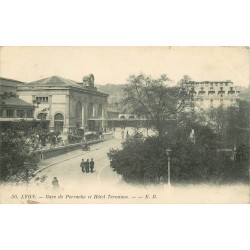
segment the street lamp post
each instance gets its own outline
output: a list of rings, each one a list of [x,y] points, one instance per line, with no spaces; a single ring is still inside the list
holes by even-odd
[[[29,171],[28,173],[29,168],[29,164],[26,160],[24,163],[25,172],[25,176],[26,188],[28,186],[29,180]]]
[[[171,175],[170,170],[170,154],[172,150],[169,148],[165,150],[167,151],[166,152],[168,157],[168,186],[171,186],[170,177],[170,173]]]

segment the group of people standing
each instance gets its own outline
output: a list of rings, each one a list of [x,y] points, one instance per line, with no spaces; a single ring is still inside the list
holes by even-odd
[[[124,140],[124,131],[122,130],[121,132],[122,140]],[[127,129],[126,135],[126,139],[128,139],[129,138],[129,134]]]
[[[91,172],[92,174],[94,170],[94,162],[92,157],[90,162],[88,158],[87,161],[86,160],[85,162],[83,158],[80,164],[81,169],[82,167],[82,172],[85,173],[85,172],[87,173]]]

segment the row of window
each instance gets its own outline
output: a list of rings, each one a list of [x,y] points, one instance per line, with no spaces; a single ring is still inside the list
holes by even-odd
[[[210,103],[213,103],[214,99],[210,99]],[[234,99],[230,99],[229,98],[230,102],[234,102]],[[221,104],[224,100],[225,99],[220,99]],[[203,100],[205,99],[200,99],[201,102],[205,101]],[[216,101],[217,101],[217,100],[216,99]]]
[[[36,97],[36,101],[39,103],[48,103],[48,97]]]
[[[216,93],[216,91],[212,90],[208,91],[199,91],[198,94],[201,95],[207,95],[205,94],[210,95],[215,95]],[[225,91],[221,90],[222,91],[218,91],[217,94],[220,95],[225,95],[226,93]],[[228,96],[233,95],[237,93],[234,91],[228,91],[227,95],[230,95]],[[196,95],[196,94],[195,90],[194,92],[191,93],[195,95]]]
[[[230,90],[227,92],[233,91],[233,87],[230,87]],[[203,91],[204,89],[204,87],[201,87],[200,90]],[[210,87],[210,90],[214,90],[214,87]],[[223,91],[223,87],[220,87],[220,91]],[[195,88],[192,88],[193,91],[195,91]]]
[[[4,111],[2,108],[0,111],[0,117],[15,118],[33,118],[34,114],[34,111],[32,110],[19,110],[7,109],[4,113]]]
[[[228,82],[219,82],[221,83],[215,82],[209,82],[205,83],[201,82],[202,83],[197,82],[195,83],[190,83],[188,84],[199,86],[199,85],[204,86],[209,86],[207,85],[214,86],[228,86]]]

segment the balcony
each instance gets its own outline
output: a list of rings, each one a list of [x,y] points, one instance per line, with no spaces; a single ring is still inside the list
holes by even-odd
[[[198,94],[199,95],[203,96],[203,94],[204,96],[206,92],[204,91],[199,91]]]
[[[231,95],[235,95],[236,92],[234,91],[230,91],[232,90],[228,91],[228,95],[233,96]]]
[[[225,95],[225,91],[218,91],[218,95],[223,96]]]
[[[215,91],[208,91],[208,95],[214,95],[215,93]]]

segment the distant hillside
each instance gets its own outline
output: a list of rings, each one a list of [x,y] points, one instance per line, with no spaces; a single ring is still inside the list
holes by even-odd
[[[109,94],[111,96],[122,96],[123,94],[123,86],[124,88],[125,84],[107,84],[105,85],[96,85],[97,89],[102,92]]]
[[[117,108],[121,105],[119,105],[123,96],[123,87],[126,85],[124,84],[108,84],[104,85],[96,85],[98,91],[109,94],[108,100],[109,106],[110,107]]]

